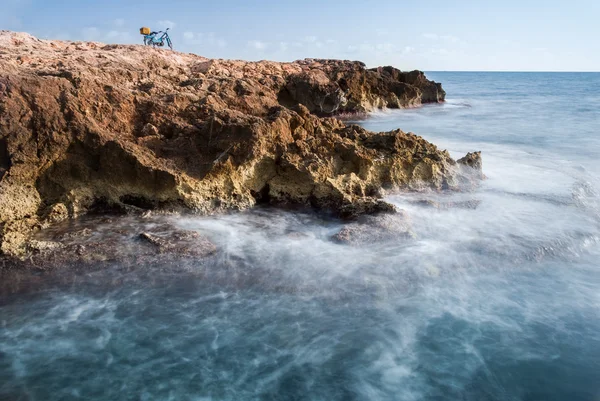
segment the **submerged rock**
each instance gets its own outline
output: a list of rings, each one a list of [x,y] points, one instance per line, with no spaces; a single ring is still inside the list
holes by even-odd
[[[156,247],[160,253],[172,253],[178,256],[185,256],[204,257],[214,254],[217,250],[216,246],[206,238],[195,231],[183,230],[174,230],[166,234],[153,234],[148,232],[144,232],[139,235],[139,238]]]
[[[365,215],[359,217],[357,221],[347,224],[338,232],[331,237],[333,241],[341,244],[354,245],[363,245],[399,239],[406,239],[413,238],[414,234],[411,229],[410,221],[408,216],[403,210],[393,214]]]
[[[196,231],[184,230],[160,219],[144,219],[124,217],[115,217],[114,219],[96,218],[85,218],[81,221],[76,221],[77,227],[72,227],[68,224],[59,225],[49,229],[42,229],[27,242],[28,258],[23,260],[13,259],[12,266],[46,269],[65,266],[82,266],[116,262],[123,266],[142,266],[148,263],[161,263],[166,265],[183,260],[200,261],[217,253],[217,247],[207,237]],[[146,230],[140,233],[142,225]]]
[[[28,244],[30,250],[45,253],[43,252],[54,251],[64,248],[64,246],[62,243],[53,241],[47,241],[31,240]]]
[[[289,63],[210,60],[202,57],[143,47],[39,40],[31,36],[3,31],[0,36],[0,249],[6,255],[25,256],[28,240],[37,229],[82,215],[100,206],[138,215],[150,210],[188,210],[199,214],[244,209],[260,203],[305,205],[352,216],[390,208],[380,200],[382,189],[455,189],[472,179],[464,168],[477,171],[476,159],[458,165],[447,153],[417,135],[398,130],[377,134],[326,116],[338,113],[360,113],[382,107],[412,107],[422,103],[444,101],[442,86],[426,79],[422,72],[402,72],[391,67],[367,70],[363,63],[337,60],[305,60]],[[17,59],[26,52],[29,57]]]
[[[429,207],[441,210],[456,209],[477,209],[481,203],[481,200],[474,199],[470,200],[463,201],[459,201],[441,202],[433,200],[427,199],[422,199],[411,202],[420,206]]]

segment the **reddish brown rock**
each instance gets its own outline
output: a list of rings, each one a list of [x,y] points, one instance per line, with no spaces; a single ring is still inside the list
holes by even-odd
[[[81,215],[99,205],[134,211],[164,209],[206,213],[248,208],[259,202],[304,204],[337,212],[350,211],[350,215],[387,209],[379,199],[384,189],[454,188],[460,184],[461,170],[446,151],[442,151],[418,136],[398,130],[386,133],[373,133],[321,115],[368,111],[378,107],[408,107],[431,101],[443,101],[441,85],[427,81],[421,72],[404,73],[390,67],[370,71],[357,61],[307,60],[291,63],[210,60],[203,57],[143,47],[80,42],[42,41],[31,36],[3,31],[0,37],[0,245],[4,254],[17,255],[24,253],[28,237],[36,228]]]

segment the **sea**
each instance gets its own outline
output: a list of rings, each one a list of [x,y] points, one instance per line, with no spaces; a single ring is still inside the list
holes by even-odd
[[[400,129],[420,135],[459,158],[470,151],[481,151],[486,178],[474,192],[388,193],[386,199],[407,212],[414,236],[346,246],[329,240],[342,226],[342,222],[310,212],[263,208],[236,214],[207,217],[164,217],[181,228],[197,230],[206,235],[223,251],[209,262],[164,266],[86,268],[73,271],[23,272],[0,293],[0,400],[216,400],[397,401],[405,400],[600,401],[600,73],[534,73],[428,72],[427,77],[443,83],[448,101],[415,109],[381,111],[355,123],[374,131]],[[150,223],[128,217],[119,224],[142,225]]]

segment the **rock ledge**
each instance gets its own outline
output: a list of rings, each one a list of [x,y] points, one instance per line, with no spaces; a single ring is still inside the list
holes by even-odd
[[[368,69],[361,62],[307,59],[290,63],[213,60],[198,56],[136,46],[110,45],[91,42],[43,41],[26,34],[0,31],[0,252],[6,255],[24,255],[32,232],[100,208],[115,208],[128,212],[159,210],[211,213],[249,208],[258,203],[310,205],[349,217],[391,209],[380,199],[384,190],[407,189],[458,189],[478,174],[464,174],[468,170],[481,170],[480,154],[474,152],[458,164],[449,154],[416,135],[398,130],[377,134],[334,118],[338,114],[364,113],[379,108],[414,107],[427,102],[442,102],[445,94],[440,84],[427,80],[421,71],[403,72],[391,67]],[[35,243],[30,248],[55,246]]]

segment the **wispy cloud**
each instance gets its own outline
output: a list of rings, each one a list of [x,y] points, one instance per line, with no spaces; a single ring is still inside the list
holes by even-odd
[[[133,42],[133,37],[131,33],[132,32],[126,31],[110,30],[105,35],[105,37],[104,41],[115,43],[129,43]]]
[[[173,29],[176,25],[176,23],[170,20],[160,20],[158,21],[159,27],[160,30],[168,28]]]
[[[132,33],[128,31],[110,30],[106,31],[100,29],[96,27],[85,27],[81,32],[81,36],[83,40],[90,41],[96,41],[110,43],[131,43],[134,41]]]
[[[89,41],[93,41],[100,40],[100,36],[101,36],[100,30],[96,27],[87,27],[82,30],[82,36],[84,40]]]
[[[441,35],[434,33],[424,33],[422,36],[423,38],[434,41],[441,41],[449,43],[457,43],[461,42],[460,38],[457,37],[453,35]]]
[[[395,45],[391,43],[379,43],[374,45],[375,50],[379,52],[388,53],[392,53],[397,51]]]
[[[351,54],[355,53],[366,54],[387,55],[402,54],[406,54],[414,52],[415,48],[411,46],[407,46],[401,47],[393,43],[388,42],[378,43],[363,42],[363,43],[356,45],[350,45],[346,47],[346,52]]]
[[[118,18],[113,21],[113,25],[117,27],[122,27],[124,26],[126,21],[125,20],[121,18]]]
[[[439,37],[445,41],[453,43],[457,43],[461,40],[457,37],[452,35],[443,35]]]
[[[218,37],[212,32],[207,33],[187,31],[183,33],[184,43],[190,45],[197,45],[207,47],[216,47],[223,48],[227,46],[227,42],[223,39]]]
[[[253,40],[247,42],[248,47],[253,48],[251,49],[263,51],[267,49],[269,46],[269,44],[268,43],[257,40]]]

